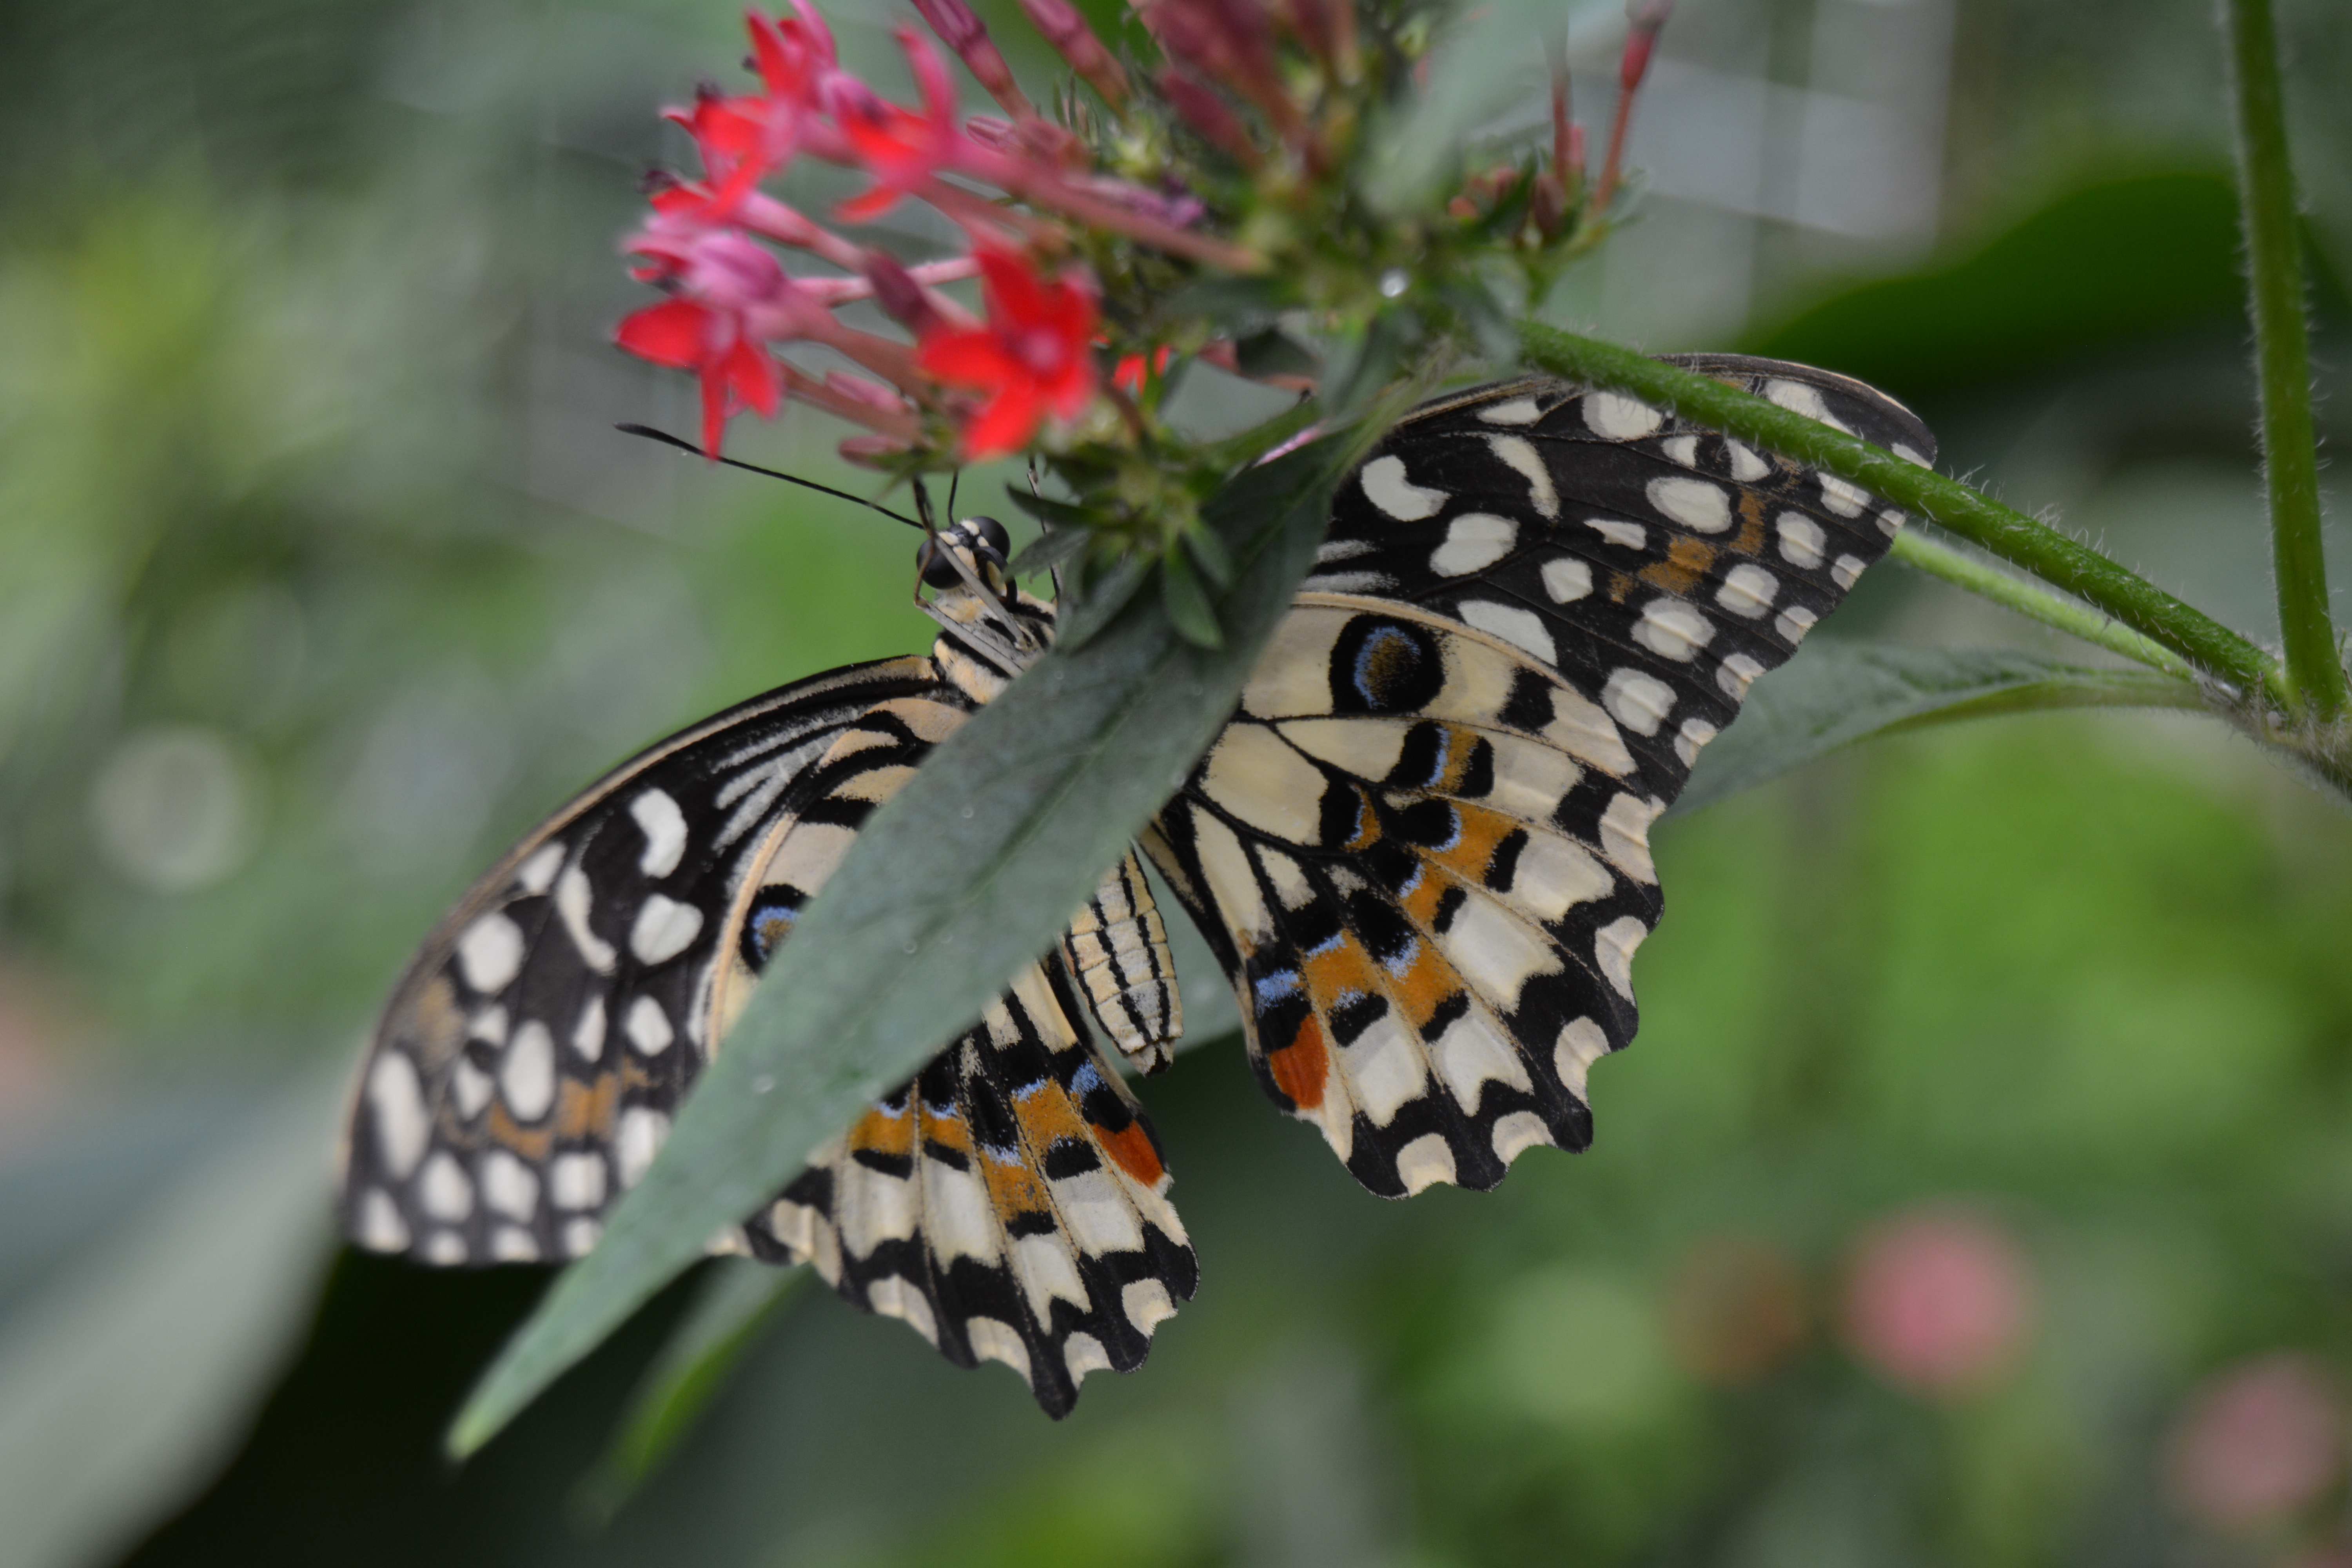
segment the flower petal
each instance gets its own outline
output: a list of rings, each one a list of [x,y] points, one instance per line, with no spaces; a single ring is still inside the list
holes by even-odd
[[[624,319],[615,332],[615,342],[624,350],[653,363],[673,368],[696,368],[710,358],[709,331],[713,312],[691,300],[672,300],[643,309]]]

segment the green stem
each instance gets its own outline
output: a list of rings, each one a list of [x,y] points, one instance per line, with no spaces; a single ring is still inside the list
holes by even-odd
[[[2249,300],[2260,390],[2262,444],[2290,704],[2326,721],[2342,714],[2347,703],[2346,679],[2328,608],[2312,402],[2307,321],[2294,183],[2287,148],[2276,33],[2271,0],[2228,0],[2223,14],[2231,62],[2241,206],[2247,249]]]
[[[2190,678],[2191,667],[2172,651],[2081,602],[2050,593],[2028,582],[1924,536],[1914,527],[1896,535],[1890,551],[1891,557],[2042,624],[2176,677]]]
[[[1833,473],[1925,516],[1978,545],[2105,612],[2250,696],[2266,690],[2275,701],[2285,700],[2284,678],[2274,658],[2239,635],[2117,564],[2044,525],[1955,481],[1791,411],[1617,344],[1524,321],[1520,325],[1521,350],[1529,362],[1567,380],[1625,391],[1700,423]]]

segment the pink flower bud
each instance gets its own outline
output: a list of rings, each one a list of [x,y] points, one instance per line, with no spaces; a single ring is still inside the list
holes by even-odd
[[[993,99],[1010,113],[1018,116],[1034,115],[1034,109],[1017,86],[1003,58],[978,17],[962,0],[913,0],[917,11],[934,33],[959,57]]]
[[[1244,167],[1256,167],[1261,157],[1243,121],[1223,97],[1205,83],[1172,66],[1160,71],[1158,81],[1161,92],[1191,128]]]
[[[1870,1231],[1857,1249],[1847,1283],[1843,1327],[1855,1354],[1890,1383],[1916,1394],[1937,1397],[1964,1394],[1988,1384],[2011,1368],[2023,1346],[2031,1310],[2030,1277],[2012,1240],[1988,1218],[1960,1209],[1922,1209],[1899,1216]]]
[[[2333,1483],[2342,1470],[2344,1418],[2324,1370],[2306,1356],[2276,1353],[2241,1363],[2207,1384],[2193,1399],[2175,1436],[2171,1476],[2181,1500],[2190,1510],[2210,1522],[2226,1526],[2252,1525],[2294,1512],[2313,1501]]]
[[[1106,100],[1115,106],[1124,102],[1130,90],[1126,76],[1078,12],[1065,0],[1021,0],[1022,9],[1034,26]]]

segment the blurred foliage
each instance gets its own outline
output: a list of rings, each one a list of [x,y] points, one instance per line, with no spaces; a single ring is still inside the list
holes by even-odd
[[[541,1283],[527,1269],[455,1279],[346,1255],[243,1444],[118,1501],[84,1552],[151,1563],[2302,1563],[2339,1537],[2345,1481],[2253,1525],[2200,1523],[2173,1478],[2176,1435],[2204,1380],[2261,1352],[2311,1352],[2352,1381],[2352,832],[2338,813],[2187,719],[2014,720],[1849,753],[1661,833],[1671,915],[1641,959],[1642,1040],[1598,1072],[1600,1145],[1578,1160],[1534,1155],[1498,1193],[1369,1201],[1307,1131],[1270,1113],[1233,1047],[1197,1050],[1149,1089],[1206,1275],[1139,1377],[1095,1381],[1071,1421],[1049,1427],[1003,1373],[957,1373],[893,1325],[813,1297],[782,1316],[671,1461],[600,1535],[565,1521],[682,1289],[457,1476],[433,1446],[465,1383]],[[898,530],[611,434],[614,419],[684,422],[684,394],[601,347],[632,292],[611,258],[639,164],[665,149],[648,112],[733,45],[730,5],[463,0],[19,0],[0,9],[0,1425],[15,1332],[153,1195],[191,1190],[271,1084],[335,1071],[417,934],[499,845],[584,778],[663,730],[808,670],[922,645]],[[1769,232],[1754,292],[1775,308],[1747,342],[1882,379],[1939,425],[1948,460],[2257,633],[2270,624],[2220,141],[2219,56],[2203,5],[1958,0],[1947,250],[1924,261]],[[1913,1203],[1963,1199],[2017,1242],[2036,1302],[2018,1366],[1964,1394],[1904,1394],[1844,1348],[1840,1281],[1863,1227]],[[2352,226],[2346,10],[2284,5],[2315,247],[2340,280]],[[1926,641],[1967,630],[2049,651],[2029,629],[1891,570],[1871,575],[1840,625]],[[1769,70],[1868,8],[1840,0],[1773,0]],[[838,483],[825,432],[783,427],[744,454]],[[1693,37],[1751,20],[1732,0],[1685,0]]]

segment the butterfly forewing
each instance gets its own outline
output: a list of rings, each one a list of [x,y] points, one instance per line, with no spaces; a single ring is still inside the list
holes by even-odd
[[[349,1128],[343,1203],[347,1228],[364,1246],[446,1265],[574,1257],[594,1245],[603,1215],[653,1159],[686,1089],[723,1039],[770,960],[870,815],[976,704],[932,659],[905,658],[840,670],[742,704],[627,763],[530,836],[443,921],[395,993],[362,1073]],[[906,1319],[960,1364],[999,1359],[1021,1371],[1049,1412],[1066,1413],[1087,1370],[1138,1364],[1154,1324],[1192,1291],[1196,1273],[1153,1134],[1074,1020],[1080,1006],[1055,954],[1020,973],[980,1024],[831,1146],[744,1228],[740,1243],[773,1262],[811,1261],[853,1304]]]
[[[1524,1147],[1587,1143],[1586,1068],[1633,1036],[1631,958],[1661,913],[1647,829],[1682,788],[1699,748],[1733,720],[1754,678],[1782,662],[1891,541],[1902,517],[1843,481],[1696,427],[1625,397],[1535,377],[1440,400],[1403,422],[1339,493],[1314,574],[1254,675],[1240,710],[1146,840],[1234,976],[1262,1083],[1280,1105],[1313,1121],[1368,1188],[1397,1195],[1441,1180],[1490,1187]],[[1933,438],[1909,412],[1857,382],[1773,362],[1710,355],[1682,362],[1925,462]]]

